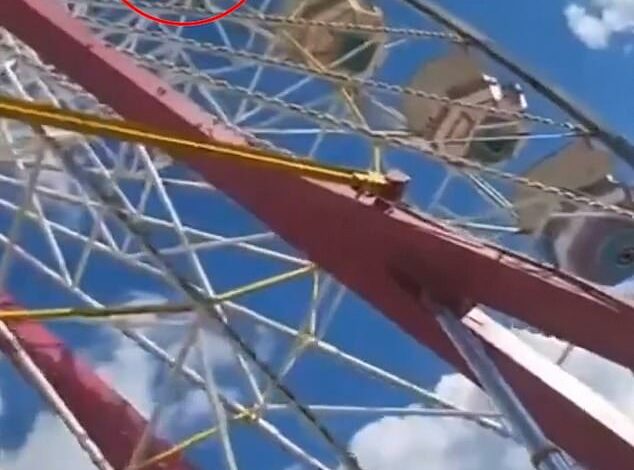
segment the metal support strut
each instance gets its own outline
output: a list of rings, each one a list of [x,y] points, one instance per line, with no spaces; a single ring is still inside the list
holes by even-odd
[[[0,95],[0,118],[13,119],[37,126],[49,126],[73,132],[121,140],[154,146],[168,152],[173,158],[193,153],[217,159],[229,159],[265,169],[271,169],[321,181],[348,185],[359,191],[395,201],[402,197],[408,178],[398,172],[392,172],[389,176],[376,172],[319,163],[306,158],[293,158],[248,146],[231,144],[208,139],[194,140],[181,135],[175,135],[166,130],[158,130],[142,124],[108,118],[81,112],[62,109],[45,103],[35,103],[7,96]]]
[[[448,310],[440,306],[436,310],[436,318],[440,326],[463,357],[483,388],[487,393],[513,430],[515,434],[523,443],[530,452],[532,465],[538,470],[571,470],[562,452],[547,439],[537,424],[529,414],[488,355],[483,345],[457,317]]]

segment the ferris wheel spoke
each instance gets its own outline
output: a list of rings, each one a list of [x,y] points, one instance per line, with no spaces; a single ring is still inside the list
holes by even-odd
[[[175,380],[195,345],[200,325],[199,321],[195,320],[191,326],[182,344],[178,349],[174,365],[169,371],[160,391],[160,396],[156,405],[143,431],[139,440],[133,450],[127,467],[135,468],[146,456],[151,437],[155,430],[169,396],[170,386]]]
[[[41,395],[58,416],[97,469],[102,470],[113,470],[100,450],[90,438],[79,421],[69,409],[63,399],[49,382],[22,346],[20,342],[7,326],[0,321],[0,336],[1,340],[10,344],[15,361]]]
[[[353,361],[356,365],[360,365],[368,370],[374,375],[383,376],[388,379],[398,384],[404,384],[401,379],[397,379],[396,377],[383,372],[375,367],[368,366],[361,361],[356,359]],[[321,348],[326,350],[331,353],[336,351],[338,359],[346,359],[350,360],[352,357],[345,354],[342,354],[335,349],[322,342],[318,342],[317,345]],[[239,307],[234,305],[234,308]],[[270,324],[270,321],[266,322]]]
[[[286,451],[305,462],[311,467],[321,470],[332,470],[319,460],[303,450],[302,448],[287,437],[274,425],[265,419],[259,414],[249,409],[232,399],[221,393],[222,402],[236,415],[242,415],[252,423],[268,437],[281,445]],[[173,369],[176,359],[159,347],[152,341],[141,334],[128,330],[124,330],[124,334],[137,343],[141,348],[154,356]],[[205,384],[203,377],[189,366],[184,365],[180,373],[199,389],[204,390]]]
[[[274,67],[281,67],[303,73],[307,75],[305,79],[319,79],[330,80],[345,85],[351,85],[361,87],[367,90],[374,90],[392,94],[399,94],[423,98],[431,101],[448,102],[457,107],[462,107],[466,109],[474,109],[487,110],[491,114],[538,122],[548,125],[554,125],[569,129],[585,130],[568,123],[559,123],[547,118],[495,108],[487,106],[449,98],[409,87],[404,87],[371,79],[367,80],[335,72],[330,69],[326,69],[291,61],[268,57],[255,53],[242,50],[237,50],[207,43],[203,44],[189,39],[180,39],[190,48],[199,48],[212,54],[223,56],[233,60],[245,60],[258,63],[262,63]],[[88,18],[81,18],[85,21],[99,24],[104,27],[113,28],[118,27],[105,21]],[[144,57],[139,56],[135,57],[143,63]],[[135,55],[135,51],[125,50],[129,54]],[[195,75],[195,70],[191,69],[190,74]],[[330,66],[337,66],[337,61]]]
[[[189,283],[173,271],[169,263],[162,259],[152,246],[138,230],[129,221],[117,214],[123,224],[127,226],[138,237],[152,257],[165,271],[170,283],[176,288],[183,291],[192,301],[201,314],[206,315],[218,322],[219,326],[224,329],[231,339],[232,343],[244,352],[267,376],[270,380],[274,381],[276,387],[296,408],[305,419],[325,441],[336,449],[338,453],[342,452],[340,447],[330,435],[328,430],[319,424],[302,405],[298,403],[293,394],[279,382],[268,368],[258,361],[254,352],[248,348],[238,334],[225,322],[221,312],[205,305],[199,293],[191,287]],[[110,201],[118,206],[125,207],[130,205],[124,194],[114,192],[106,196],[100,186],[90,182],[91,190],[99,196],[103,201]],[[344,462],[348,462],[348,466],[353,470],[358,466],[345,452],[342,456]],[[72,172],[78,171],[77,179],[81,180],[79,168],[70,162],[66,162]]]
[[[64,278],[70,282],[70,274],[61,249],[53,233],[49,220],[45,217],[42,204],[35,189],[37,185],[37,179],[42,176],[45,171],[41,164],[44,159],[44,154],[42,154],[43,158],[38,159],[35,163],[34,167],[29,171],[26,183],[24,201],[20,207],[16,207],[16,216],[14,220],[14,230],[12,233],[14,241],[19,238],[20,226],[28,216],[27,212],[35,215],[34,219],[44,236],[49,249],[59,270]],[[9,258],[11,255],[11,249],[5,251],[3,259],[0,265],[0,270],[9,268]],[[25,171],[25,167],[18,162],[17,167],[20,172]],[[0,273],[0,278],[4,278],[4,274]]]
[[[455,415],[477,420],[486,419],[494,416],[488,416],[487,413],[483,413],[463,411],[458,410],[452,411],[449,409],[445,412],[438,410],[435,413],[433,410],[429,410],[428,414],[439,416],[439,415],[446,416]],[[280,440],[281,443],[296,453],[300,449],[293,445],[277,431],[266,424],[267,423],[260,418],[257,419],[265,425],[264,429],[274,437]],[[325,407],[324,410],[326,411],[330,410],[334,411],[337,407]],[[267,411],[269,406],[273,409],[279,408],[279,405],[267,405]],[[313,459],[308,459],[307,462],[314,464],[316,463]],[[329,468],[318,464],[316,468]],[[288,405],[280,405],[287,409],[288,409]],[[299,455],[303,455],[306,457],[302,451]],[[187,374],[187,369],[183,372]],[[189,376],[193,376],[190,372]],[[195,378],[195,373],[192,374]],[[202,381],[199,377],[199,382]]]
[[[254,91],[257,87],[266,68],[262,65],[258,65],[254,74],[253,75],[249,84],[249,90]],[[237,123],[242,120],[242,116],[246,110],[247,105],[247,101],[245,97],[240,103],[234,117],[233,122]],[[256,30],[249,31],[248,39],[245,45],[244,49],[249,50],[255,46],[256,34]],[[259,9],[255,9],[256,12],[261,14],[267,10],[270,6],[272,0],[265,0]],[[275,45],[272,41],[267,47],[264,55],[269,55],[273,53]]]
[[[170,218],[170,222],[174,227],[180,241],[184,248],[190,263],[194,270],[199,282],[203,285],[208,295],[213,297],[214,293],[208,279],[204,272],[201,261],[196,252],[191,249],[188,238],[185,234],[180,218],[177,214],[158,173],[149,155],[142,146],[138,150],[143,160],[143,162],[148,172],[153,185],[157,191],[158,196],[168,213]]]
[[[474,174],[467,172],[465,176],[474,183],[475,186],[483,193],[485,198],[489,199],[492,203],[497,205],[502,209],[508,211],[510,216],[516,220],[518,216],[514,211],[513,204],[502,194],[487,181]]]
[[[139,263],[134,263],[135,260],[141,260],[148,255],[142,252],[136,253],[127,252],[124,246],[120,249],[116,247],[115,243],[112,239],[107,245],[96,240],[97,234],[108,230],[100,216],[98,223],[94,223],[93,228],[89,237],[61,223],[47,219],[47,223],[55,233],[68,237],[84,245],[87,250],[97,250],[115,257],[131,266],[139,266]],[[306,261],[252,245],[249,243],[268,240],[272,237],[272,233],[264,233],[231,238],[210,234],[185,227],[188,237],[198,238],[206,238],[205,242],[191,243],[191,250],[209,250],[229,246],[234,246],[258,253],[294,263],[304,264]],[[188,248],[178,245],[171,248],[161,249],[162,254],[170,255],[185,252]],[[0,199],[0,206],[13,212],[18,212],[19,206],[5,200]],[[24,216],[38,223],[42,216],[28,209]],[[169,226],[169,222],[161,220],[148,218],[148,223],[155,224],[159,226]],[[44,189],[43,194],[49,194]],[[76,277],[74,283],[78,282]]]
[[[300,360],[300,356],[304,353],[312,340],[314,334],[317,312],[320,301],[324,299],[325,289],[320,289],[318,271],[314,271],[310,304],[303,321],[299,328],[292,344],[290,350],[284,359],[277,374],[278,379],[281,381],[288,375],[295,364]],[[274,384],[269,382],[261,397],[260,406],[266,407],[267,401],[271,399],[271,395],[274,390]]]
[[[218,423],[219,434],[225,459],[225,463],[227,470],[237,470],[236,458],[230,441],[229,430],[229,423],[224,406],[221,401],[217,383],[214,377],[214,370],[209,366],[204,348],[204,336],[198,335],[198,349],[199,359],[205,372],[203,376],[209,402],[213,411],[212,420]]]
[[[310,338],[309,347],[333,359],[358,370],[370,377],[394,386],[403,388],[419,399],[433,407],[437,407],[445,409],[460,409],[432,392],[403,378],[344,351],[329,342],[316,338]],[[229,301],[226,306],[233,312],[250,317],[255,321],[282,334],[290,336],[294,338],[301,337],[301,331],[260,314],[242,305]],[[328,323],[340,301],[336,299],[333,304],[335,307],[324,313],[324,325],[320,326],[319,334],[324,335]],[[494,423],[484,420],[479,422],[484,426],[501,432],[500,426]]]
[[[272,116],[264,119],[258,122],[256,119],[259,114],[263,114],[271,109],[266,100],[259,100],[250,93],[247,98],[258,104],[249,111],[244,114],[240,123],[257,122],[258,127],[273,125],[281,121],[288,121],[288,117],[295,117],[294,114],[306,119],[306,115],[299,112],[294,113],[287,108],[281,110],[280,115]],[[334,104],[330,96],[326,95],[315,99],[308,103],[301,105],[308,109],[317,109],[325,107],[330,116],[332,111]],[[316,129],[319,133],[324,126],[320,124]],[[246,94],[236,90],[236,94],[248,96]],[[333,132],[336,132],[332,126],[330,126]],[[232,92],[230,89],[226,91]],[[306,120],[310,123],[310,119]]]
[[[247,88],[251,94],[255,91],[264,74],[265,68],[263,65],[258,65]],[[246,109],[248,105],[248,100],[246,97],[241,100],[237,110],[233,117],[233,121],[237,124],[245,120],[245,115]],[[268,54],[273,52],[275,46],[272,43],[264,54]],[[249,41],[255,36],[251,35]],[[247,44],[247,48],[249,47]]]
[[[307,405],[312,411],[321,415],[357,415],[376,414],[380,415],[442,417],[454,417],[470,419],[486,418],[495,419],[500,419],[500,414],[496,412],[486,411],[466,411],[454,409],[425,408],[416,406],[400,407],[373,407],[315,404],[317,405]],[[289,410],[288,405],[282,404],[271,403],[267,405],[267,411],[283,413]]]

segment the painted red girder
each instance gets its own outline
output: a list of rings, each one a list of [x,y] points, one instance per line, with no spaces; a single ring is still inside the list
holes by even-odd
[[[61,340],[39,323],[29,321],[16,323],[8,322],[8,327],[30,357],[46,377],[81,424],[90,438],[101,451],[114,470],[124,470],[129,462],[133,452],[141,437],[147,424],[146,419],[120,395],[91,370],[89,366],[74,355]],[[146,467],[147,470],[195,470],[184,459],[181,452],[163,461]],[[153,456],[165,451],[172,447],[167,442],[152,436],[148,444],[146,456]],[[20,362],[12,345],[0,337],[0,349],[20,371]],[[2,310],[9,310],[9,305],[3,303]],[[42,468],[46,468],[46,462],[42,462]]]
[[[386,213],[367,201],[359,201],[349,188],[302,179],[270,170],[254,169],[242,163],[200,158],[190,154],[181,157],[215,186],[267,223],[273,230],[379,309],[403,329],[469,376],[466,366],[428,311],[421,308],[419,299],[421,289],[432,299],[466,312],[474,304],[484,304],[506,312],[560,338],[565,339],[632,369],[634,365],[634,307],[609,297],[582,282],[548,270],[522,258],[476,240],[467,239],[432,221],[409,214],[406,210],[394,209]],[[98,41],[82,23],[70,17],[58,1],[24,0],[3,0],[0,4],[0,24],[37,50],[42,59],[59,69],[126,118],[195,138],[210,138],[237,143],[245,140],[226,128],[213,117],[157,77],[137,66],[133,60]],[[542,369],[533,363],[535,358],[507,337],[478,327],[479,320],[469,313],[463,320],[487,345],[493,359],[548,436],[586,466],[595,470],[619,468],[615,462],[634,462],[634,427],[617,412],[560,370],[544,372],[549,378],[540,376]]]
[[[610,469],[627,470],[631,467],[632,451],[634,444],[634,426],[630,418],[619,411],[588,387],[537,352],[519,339],[515,334],[498,324],[479,309],[475,309],[464,317],[463,321],[481,340],[495,359],[496,365],[503,375],[511,382],[518,397],[539,424],[544,427],[550,439],[566,449],[588,469]],[[552,434],[545,424],[558,419],[562,420],[557,430],[567,435],[570,441],[574,440],[575,449],[567,447]],[[611,434],[604,432],[607,426],[624,440],[617,443]],[[578,448],[582,445],[586,446],[585,452]],[[573,418],[574,422],[568,422],[568,418]]]

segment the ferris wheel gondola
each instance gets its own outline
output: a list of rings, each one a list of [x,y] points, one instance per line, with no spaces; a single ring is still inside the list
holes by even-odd
[[[634,224],[630,218],[599,211],[590,211],[583,207],[564,201],[555,194],[548,195],[525,188],[519,191],[516,198],[520,225],[523,229],[537,234],[543,238],[544,244],[558,267],[583,278],[602,285],[615,285],[630,278],[634,273],[632,254],[634,243]],[[586,140],[567,146],[546,158],[525,174],[528,178],[577,192],[591,197],[606,204],[633,208],[632,188],[614,179],[612,167],[609,153],[594,147]]]
[[[297,25],[287,30],[281,29],[286,52],[291,59],[311,65],[316,65],[352,75],[367,75],[377,68],[381,60],[387,35],[372,31],[354,30],[354,27],[364,27],[379,28],[385,26],[383,13],[378,7],[369,5],[366,0],[310,0],[301,2],[290,2],[286,13],[290,19],[297,18],[315,23],[306,25]],[[318,24],[335,23],[350,25],[352,30],[325,29]]]
[[[464,52],[457,52],[425,63],[412,80],[410,87],[476,106],[470,108],[453,106],[447,103],[409,96],[404,97],[403,107],[409,129],[416,135],[423,146],[430,142],[433,150],[467,158],[487,164],[496,164],[512,158],[521,148],[522,140],[508,136],[519,135],[526,130],[524,123],[516,119],[503,117],[498,114],[487,112],[486,108],[497,109],[511,113],[525,111],[527,107],[526,99],[519,85],[504,85],[496,78],[484,73],[475,59]]]

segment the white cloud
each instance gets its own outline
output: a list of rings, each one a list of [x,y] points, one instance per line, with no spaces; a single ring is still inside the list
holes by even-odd
[[[151,356],[129,340],[121,338],[119,346],[112,361],[97,367],[97,373],[109,382],[145,416],[149,416],[156,403],[165,390],[165,379],[168,374]],[[172,381],[172,390],[178,390],[171,396],[163,410],[157,431],[163,437],[173,438],[178,431],[203,418],[210,422],[212,415],[209,400],[204,392],[189,385],[183,380]],[[116,326],[135,329],[156,343],[176,358],[196,318],[192,312],[174,315],[142,315],[126,317],[115,321]],[[223,368],[236,365],[236,356],[230,342],[221,335],[211,322],[203,322],[200,333],[207,366],[215,372]],[[157,294],[142,292],[132,292],[129,297],[128,305],[159,304],[169,301],[166,297]],[[203,370],[197,347],[193,346],[190,351],[186,364],[203,375]],[[236,390],[219,385],[224,392],[235,396]],[[162,371],[163,380],[157,384],[156,380]]]
[[[11,171],[19,179],[26,181],[30,178],[36,162],[41,156],[43,168],[38,173],[37,184],[38,188],[49,189],[60,195],[67,196],[77,196],[80,192],[79,185],[63,169],[58,157],[55,156],[54,152],[47,148],[47,144],[35,135],[14,132],[9,138],[9,132],[5,126],[0,128],[0,163],[5,162],[14,164],[20,160],[22,164],[22,170],[16,164]],[[77,228],[82,215],[82,210],[79,205],[43,196],[40,198],[45,209],[55,218],[60,218],[71,227]],[[80,140],[81,136],[70,132],[59,130],[49,130],[48,135],[61,145],[70,148]]]
[[[82,470],[95,468],[86,453],[82,451],[71,434],[57,417],[49,413],[41,413],[36,419],[32,430],[22,448],[17,451],[6,452],[0,455],[0,466],[10,470],[33,470],[37,469],[54,470],[66,470],[73,469]]]
[[[303,465],[299,463],[294,463],[284,468],[284,470],[306,470],[306,467]]]
[[[33,427],[21,449],[0,455],[0,465],[12,470],[30,470],[43,468],[47,470],[88,469],[94,468],[88,457],[59,418],[49,412],[42,412],[37,416]],[[153,406],[153,385],[152,380],[157,369],[156,365],[149,361],[146,353],[129,342],[115,341],[114,357],[111,361],[96,364],[95,371],[97,375],[110,384],[127,400],[135,406],[143,416],[149,416]]]
[[[385,417],[365,426],[351,439],[350,448],[357,455],[363,470],[418,470],[424,465],[425,469],[479,470],[483,468],[502,468],[510,470],[527,470],[532,469],[524,449],[470,422],[454,418],[432,418],[417,416]],[[32,470],[47,462],[47,470],[60,470],[70,468],[86,469],[93,468],[84,453],[58,419],[46,412],[38,416],[24,447],[18,451],[0,456],[0,464],[14,470]],[[150,415],[155,396],[155,379],[158,366],[147,354],[128,340],[120,337],[115,343],[116,351],[111,361],[97,365],[96,370],[99,375],[113,385],[146,416]],[[565,365],[567,369],[607,398],[624,412],[634,417],[634,396],[631,392],[634,383],[630,372],[584,350],[576,349]],[[203,418],[209,423],[211,419],[210,407],[206,396],[200,391],[189,389],[178,400],[167,408],[159,429],[161,434],[170,436],[174,430],[182,429],[178,423],[189,422]],[[435,388],[436,393],[466,409],[483,411],[492,409],[488,399],[478,388],[460,375],[443,376]],[[519,330],[518,335],[554,362],[565,346],[560,341]],[[212,356],[222,364],[229,364],[230,351],[221,346]],[[268,349],[270,338],[265,338],[262,349]],[[212,338],[216,338],[217,333],[211,332]],[[168,342],[173,342],[175,337],[169,337]]]
[[[128,340],[118,346],[111,361],[97,365],[95,372],[101,379],[115,387],[119,394],[129,402],[145,417],[149,417],[154,405],[154,400],[152,382],[158,368],[156,363],[150,360],[149,355]]]
[[[274,334],[267,328],[261,325],[257,325],[255,329],[256,335],[256,339],[254,347],[254,351],[260,360],[269,361],[274,354],[276,345]]]
[[[146,418],[150,416],[156,403],[161,385],[157,385],[156,379],[161,369],[159,363],[130,340],[112,330],[112,347],[114,351],[112,358],[106,362],[90,361],[96,373],[136,408]],[[93,468],[92,464],[60,420],[50,413],[42,412],[38,417],[23,447],[16,451],[0,455],[0,466],[5,466],[12,470],[31,470],[42,467],[46,462],[46,470],[86,469]],[[187,385],[167,403],[158,426],[157,434],[171,439],[182,438],[182,432],[192,432],[192,424],[204,422],[211,426],[213,415],[208,397],[203,391]],[[174,356],[178,351],[194,318],[193,313],[175,316],[145,315],[134,316],[112,322],[116,326],[135,329],[147,336]],[[215,371],[236,366],[236,357],[232,346],[210,322],[204,324],[202,330],[207,364]],[[272,353],[273,339],[268,329],[255,328],[255,347],[261,357],[268,357]],[[134,305],[167,302],[164,296],[143,292],[131,292],[126,303]],[[220,387],[231,400],[241,399],[241,392],[238,388],[226,386],[221,383]],[[196,351],[192,350],[188,365],[202,372]],[[0,394],[0,414],[2,411],[2,398]],[[86,356],[90,357],[90,351],[85,351]]]
[[[79,194],[79,188],[75,182],[62,168],[56,159],[47,155],[43,162],[47,169],[40,171],[38,178],[38,184],[63,195],[75,195]]]
[[[510,470],[531,470],[531,466],[526,451],[520,447],[471,422],[455,418],[435,418],[419,416],[407,416],[403,417],[384,417],[362,428],[352,439],[350,448],[357,456],[363,470],[418,470],[423,467],[430,470],[480,470],[486,468],[502,468]],[[436,387],[437,393],[463,407],[482,411],[488,407],[488,400],[480,390],[460,375],[449,375],[442,378]]]
[[[612,295],[628,302],[634,301],[634,277],[629,279],[615,286],[607,288],[607,292]]]
[[[117,327],[136,329],[173,355],[177,354],[189,329],[196,317],[194,313],[185,313],[181,314],[175,314],[155,315],[149,314],[126,316],[110,322]],[[210,321],[203,321],[201,334],[206,354],[206,360],[208,365],[213,368],[219,368],[234,365],[236,360],[233,348],[229,341],[219,332],[217,327]],[[128,297],[127,305],[140,305],[159,304],[169,302],[166,297],[158,294],[138,291],[132,291]],[[197,354],[192,352],[189,357],[188,365],[198,365]]]
[[[634,33],[634,0],[590,0],[589,6],[574,3],[567,6],[564,11],[568,24],[575,35],[590,48],[601,49],[608,46],[613,35],[621,33]]]
[[[573,375],[614,404],[620,411],[634,419],[634,377],[630,371],[623,367],[581,348],[575,348],[564,364],[564,369]],[[558,359],[565,346],[561,341],[522,331],[518,333],[521,338],[528,342],[539,352],[553,361]]]
[[[417,416],[384,417],[362,428],[353,438],[350,445],[351,450],[357,455],[364,470],[417,470],[423,466],[427,469],[478,470],[484,468],[503,468],[509,470],[527,470],[532,469],[526,451],[508,440],[504,440],[472,423],[452,418],[433,418]],[[567,370],[608,399],[620,410],[634,418],[634,382],[631,372],[584,350],[576,349],[565,364]],[[487,409],[489,402],[480,390],[463,377],[455,374],[442,377],[436,387],[435,392],[465,409],[482,411]],[[559,341],[521,330],[518,335],[554,362],[566,345]]]

